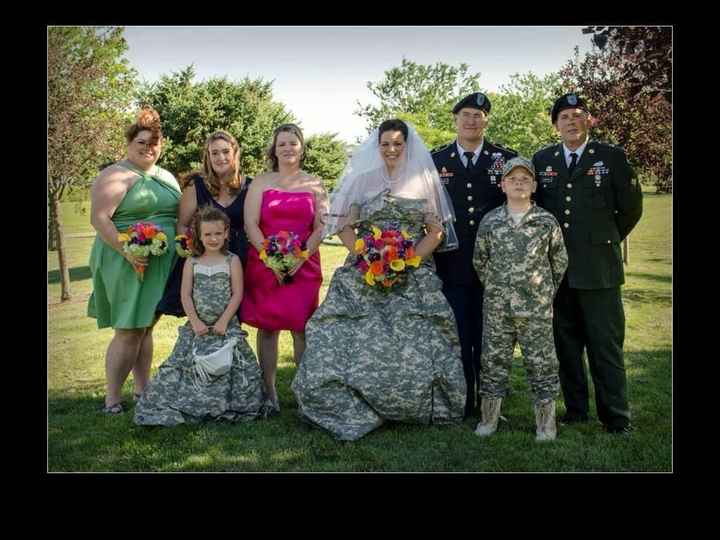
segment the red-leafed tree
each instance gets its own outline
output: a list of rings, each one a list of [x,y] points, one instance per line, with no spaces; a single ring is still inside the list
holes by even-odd
[[[594,137],[623,147],[644,181],[654,183],[658,191],[670,191],[672,187],[672,110],[671,99],[672,71],[671,67],[672,49],[670,28],[646,27],[589,27],[583,31],[595,33],[593,50],[581,59],[577,48],[574,56],[560,72],[565,90],[575,90],[586,99],[595,119]]]

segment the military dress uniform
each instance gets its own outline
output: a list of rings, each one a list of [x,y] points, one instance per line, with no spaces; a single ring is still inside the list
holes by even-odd
[[[551,145],[537,152],[532,160],[537,173],[536,203],[551,212],[560,223],[569,257],[569,265],[555,300],[554,328],[556,348],[560,366],[560,380],[567,412],[563,419],[567,422],[588,420],[589,392],[583,356],[585,348],[595,391],[598,418],[610,432],[628,429],[630,421],[623,354],[625,323],[620,287],[625,282],[620,244],[640,219],[642,212],[642,194],[640,184],[621,147],[589,140],[570,175],[562,144]]]
[[[473,263],[479,279],[484,286],[482,364],[480,379],[480,394],[485,398],[504,398],[509,386],[509,378],[515,343],[520,343],[528,374],[529,381],[536,403],[556,398],[559,390],[558,365],[553,338],[553,299],[559,287],[568,263],[568,259],[560,227],[554,216],[536,205],[532,206],[517,224],[508,213],[507,204],[488,212],[480,224],[475,243]]]
[[[517,155],[514,151],[484,140],[477,160],[469,170],[461,159],[457,141],[433,150],[432,157],[439,174],[442,184],[446,187],[453,204],[455,215],[454,227],[459,241],[459,249],[450,252],[434,253],[437,272],[443,283],[443,291],[455,314],[462,351],[462,359],[467,385],[466,417],[474,412],[479,378],[482,335],[482,310],[483,300],[482,287],[472,265],[474,243],[479,224],[486,213],[504,203],[505,197],[500,185],[503,167],[506,161]]]

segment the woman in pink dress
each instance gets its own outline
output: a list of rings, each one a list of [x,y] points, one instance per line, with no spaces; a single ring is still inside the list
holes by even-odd
[[[321,180],[301,170],[305,152],[303,134],[295,124],[283,124],[274,131],[273,140],[267,155],[273,171],[257,176],[249,188],[245,204],[245,227],[250,245],[245,275],[245,294],[241,307],[242,321],[257,328],[257,351],[265,386],[265,414],[278,415],[280,410],[276,387],[279,331],[286,330],[292,331],[295,364],[298,364],[305,349],[305,324],[318,306],[322,276],[319,250],[324,226],[323,219],[327,212],[327,197]],[[259,256],[266,238],[281,231],[294,232],[306,246],[309,257],[300,261],[289,273],[291,279],[266,266]]]

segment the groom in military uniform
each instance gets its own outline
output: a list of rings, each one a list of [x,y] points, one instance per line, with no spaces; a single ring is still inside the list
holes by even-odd
[[[583,354],[585,349],[594,386],[598,418],[609,433],[629,434],[631,430],[623,352],[625,321],[620,286],[625,281],[620,243],[636,225],[642,215],[642,194],[640,184],[622,148],[589,139],[590,117],[586,104],[577,94],[569,93],[557,99],[551,111],[551,119],[563,142],[538,151],[533,158],[539,184],[536,195],[537,204],[551,212],[560,223],[570,263],[554,302],[554,332],[559,366],[560,381],[566,407],[561,423],[587,422],[589,418],[589,392]]]
[[[447,189],[453,204],[455,215],[454,227],[459,241],[459,250],[434,254],[437,272],[443,283],[443,291],[455,314],[462,351],[462,359],[467,386],[465,417],[471,416],[475,411],[480,370],[483,291],[472,264],[474,244],[479,223],[487,212],[503,204],[505,199],[501,186],[502,171],[506,161],[516,156],[516,152],[491,143],[483,138],[491,106],[490,101],[483,93],[477,92],[467,96],[457,103],[452,110],[458,138],[451,143],[433,150],[432,155],[442,183]]]

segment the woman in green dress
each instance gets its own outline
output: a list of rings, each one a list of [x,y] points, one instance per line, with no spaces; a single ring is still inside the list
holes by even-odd
[[[457,423],[462,421],[466,391],[455,317],[441,290],[441,282],[435,273],[432,254],[438,248],[449,250],[457,247],[451,203],[440,181],[429,152],[414,129],[399,120],[387,120],[354,153],[333,196],[325,233],[338,235],[350,252],[344,264],[334,272],[325,300],[306,324],[307,347],[292,385],[302,419],[327,430],[340,440],[356,440],[389,421],[419,424]],[[358,255],[371,243],[376,251]],[[398,283],[391,284],[397,277],[390,267],[401,273]],[[398,252],[403,252],[404,262],[394,259]]]
[[[155,308],[163,293],[166,281],[177,257],[173,243],[180,193],[179,185],[172,174],[156,165],[161,153],[162,137],[159,114],[147,105],[138,113],[136,121],[126,131],[127,157],[102,171],[94,181],[91,190],[91,223],[97,233],[91,252],[89,265],[92,273],[93,289],[88,306],[88,316],[97,319],[98,328],[112,327],[115,331],[106,353],[106,368],[107,390],[103,411],[108,414],[119,414],[125,411],[121,398],[121,389],[130,372],[133,372],[135,398],[139,397],[149,379],[153,350],[152,328],[156,321]],[[166,234],[169,246],[164,254],[145,258],[123,252],[123,245],[117,235],[139,221],[155,223]],[[144,268],[142,281],[135,270],[139,267]]]

